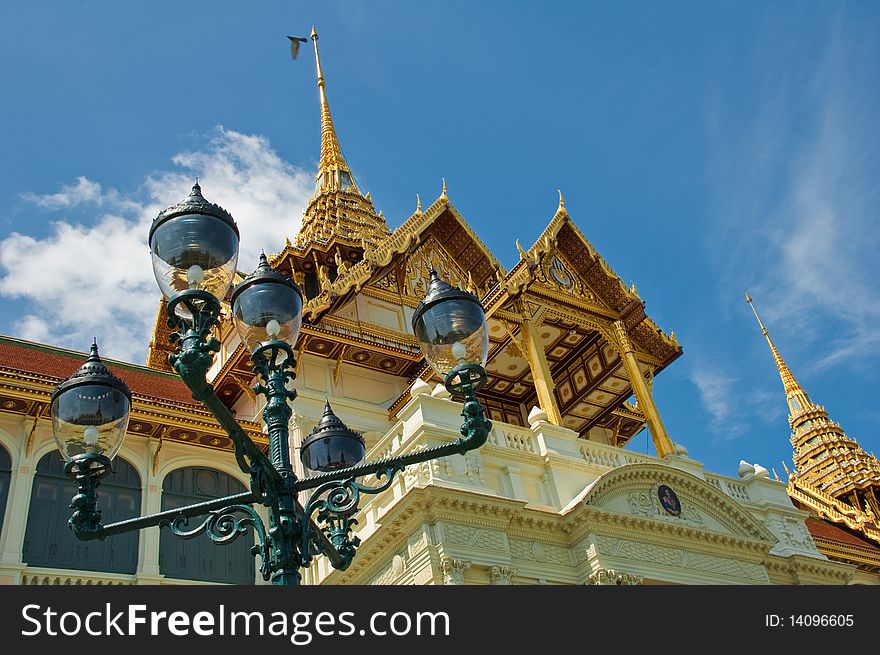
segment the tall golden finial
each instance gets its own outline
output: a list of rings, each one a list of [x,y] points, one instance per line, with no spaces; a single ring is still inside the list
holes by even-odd
[[[752,309],[755,316],[768,343],[775,362],[782,380],[786,394],[789,395],[799,391],[806,394],[795,379],[784,360],[772,341],[766,328],[760,318],[755,308],[750,295],[745,293],[746,300]]]
[[[296,245],[301,248],[320,241],[343,239],[353,246],[365,239],[370,247],[374,247],[390,233],[383,216],[376,214],[370,194],[362,195],[344,158],[331,115],[327,98],[325,81],[319,51],[317,30],[313,27],[311,33],[314,48],[321,120],[321,147],[314,194],[303,212],[302,224],[296,238]]]
[[[448,198],[447,193],[447,184],[444,176],[441,178],[442,182],[442,192],[440,198],[444,200]]]
[[[349,169],[343,155],[330,112],[325,89],[326,86],[321,65],[318,46],[318,35],[313,25],[311,35],[314,46],[321,113],[321,151],[317,176],[318,189],[323,190],[357,189]]]
[[[422,206],[420,196],[421,195],[417,194],[417,208],[415,213],[417,214],[421,214],[422,212]]]
[[[559,201],[558,205],[557,212],[561,212],[559,211],[566,212],[564,198],[562,193],[560,189],[557,189],[559,196]]]

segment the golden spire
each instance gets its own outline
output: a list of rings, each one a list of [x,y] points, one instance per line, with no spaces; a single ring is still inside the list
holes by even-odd
[[[849,526],[860,530],[868,537],[880,541],[880,531],[874,519],[869,517],[862,506],[880,509],[880,462],[868,454],[833,421],[823,407],[814,403],[795,379],[773,343],[750,298],[746,293],[746,300],[751,306],[771,350],[784,386],[790,412],[791,442],[794,448],[794,474],[783,460],[783,466],[789,477],[789,491],[797,490],[799,495],[792,497],[801,505],[805,505],[823,517],[837,522],[845,521],[847,516],[859,516],[863,524]],[[829,497],[839,506],[829,506]],[[850,508],[841,514],[841,507]]]
[[[362,195],[357,187],[343,154],[331,116],[326,95],[326,86],[319,53],[317,32],[313,26],[311,34],[315,53],[321,117],[321,149],[314,193],[303,215],[302,224],[296,239],[297,248],[308,248],[311,243],[343,241],[353,248],[365,242],[374,246],[389,235],[390,231],[382,216],[376,214],[370,194]]]
[[[325,90],[326,86],[321,65],[318,47],[318,34],[313,26],[311,36],[314,46],[316,60],[317,82],[319,93],[321,113],[321,150],[317,176],[316,191],[343,190],[349,189],[357,191],[351,172],[344,158],[331,116]]]
[[[770,348],[784,386],[786,394],[790,395],[799,391],[806,396],[806,394],[800,386],[789,369],[786,363],[772,341],[767,330],[760,318],[755,308],[750,296],[747,292],[745,295],[746,299],[753,311]]]

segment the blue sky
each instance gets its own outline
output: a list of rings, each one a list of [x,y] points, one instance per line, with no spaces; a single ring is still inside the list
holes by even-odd
[[[635,282],[651,317],[664,329],[674,329],[686,353],[654,383],[660,409],[671,435],[715,471],[733,474],[741,458],[778,470],[791,453],[781,382],[742,294],[750,291],[773,337],[798,379],[867,450],[880,450],[876,373],[880,358],[880,276],[876,273],[880,156],[880,6],[872,2],[622,2],[618,3],[188,2],[81,2],[7,2],[0,7],[0,67],[4,83],[0,125],[0,332],[84,350],[96,333],[110,355],[142,362],[158,296],[144,243],[149,220],[162,208],[180,199],[198,174],[207,197],[228,207],[242,227],[242,269],[261,249],[276,250],[295,233],[317,163],[319,132],[313,58],[308,50],[291,63],[285,36],[318,28],[331,108],[346,155],[358,180],[395,228],[414,210],[416,192],[430,204],[446,176],[451,200],[507,268],[518,260],[514,239],[530,245],[555,212],[558,187],[575,222],[626,282]],[[632,446],[645,449],[644,433]]]

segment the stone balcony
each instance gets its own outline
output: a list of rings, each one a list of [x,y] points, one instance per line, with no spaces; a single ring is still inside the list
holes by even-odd
[[[742,479],[704,472],[702,463],[687,456],[685,449],[663,459],[579,438],[576,432],[536,419],[529,428],[495,422],[485,445],[477,451],[411,466],[398,476],[390,488],[376,496],[362,496],[357,533],[363,542],[362,553],[370,549],[370,538],[389,539],[380,533],[387,517],[413,492],[431,495],[457,493],[463,498],[481,498],[522,512],[557,520],[576,509],[591,488],[602,476],[626,466],[647,465],[666,467],[695,478],[728,497],[769,531],[770,554],[782,557],[794,555],[825,560],[815,548],[804,525],[806,513],[793,507],[783,483],[753,474]],[[414,396],[399,412],[399,420],[367,454],[368,461],[393,454],[403,454],[450,442],[459,436],[461,404],[443,397],[435,391],[435,396],[425,393]],[[353,582],[352,576],[335,573],[324,558],[319,558],[305,577],[307,583]],[[444,550],[444,544],[438,543],[437,553]],[[374,485],[377,480],[370,478],[365,483]]]

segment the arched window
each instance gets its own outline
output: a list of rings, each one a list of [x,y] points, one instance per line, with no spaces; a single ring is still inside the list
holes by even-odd
[[[254,543],[252,533],[242,535],[230,544],[220,545],[213,542],[204,534],[192,539],[182,539],[170,532],[169,528],[163,528],[160,537],[159,565],[161,573],[170,578],[184,579],[235,584],[253,584],[255,579],[254,557],[249,552]],[[228,474],[210,468],[188,467],[173,471],[165,477],[162,487],[162,511],[247,491],[240,482]],[[190,518],[189,528],[196,527],[205,517]]]
[[[3,522],[8,494],[11,481],[11,457],[4,447],[0,444],[0,532],[2,532]]]
[[[76,538],[67,523],[72,511],[68,506],[77,491],[75,483],[64,475],[64,461],[57,450],[42,457],[37,465],[29,508],[22,560],[31,566],[99,571],[130,574],[136,572],[138,557],[138,532],[116,535],[105,540],[82,541]],[[141,482],[137,471],[124,459],[117,457],[113,463],[113,471],[104,477],[98,489],[99,507],[102,512],[102,523],[109,523],[138,516],[141,505]]]

